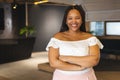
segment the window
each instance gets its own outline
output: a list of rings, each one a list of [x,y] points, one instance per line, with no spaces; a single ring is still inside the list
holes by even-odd
[[[99,36],[103,36],[104,34],[104,22],[99,22],[101,21],[97,22],[90,22],[90,32],[94,35]]]

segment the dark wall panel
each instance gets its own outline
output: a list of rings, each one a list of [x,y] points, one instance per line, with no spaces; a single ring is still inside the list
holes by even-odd
[[[21,28],[25,26],[25,4],[19,4],[16,9],[12,9],[12,21],[14,33],[17,37],[19,34],[20,27]]]
[[[60,30],[60,26],[61,26],[64,13],[64,12],[66,8],[66,6],[62,6],[46,5],[33,5],[29,7],[29,23],[30,25],[34,25],[35,26],[37,31],[36,32],[36,40],[35,44],[34,49],[33,51],[37,52],[38,51],[45,51],[45,48],[48,42],[53,35],[54,34]]]

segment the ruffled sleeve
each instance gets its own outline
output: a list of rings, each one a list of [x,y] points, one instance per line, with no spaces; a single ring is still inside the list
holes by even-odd
[[[58,40],[54,38],[51,38],[46,48],[46,51],[50,50],[49,49],[49,47],[58,48],[59,48],[58,44]]]
[[[99,41],[100,40],[95,37],[92,37],[88,39],[89,43],[89,46],[92,46],[98,44],[99,48],[102,49],[103,49],[104,45],[103,47],[103,44]]]

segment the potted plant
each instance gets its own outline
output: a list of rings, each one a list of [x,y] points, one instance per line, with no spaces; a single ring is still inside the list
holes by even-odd
[[[26,39],[27,38],[32,35],[33,35],[34,32],[35,34],[35,30],[33,26],[26,26],[22,28],[21,27],[19,34],[21,35],[25,35]]]
[[[27,58],[31,57],[32,51],[34,46],[35,40],[35,36],[34,35],[35,31],[35,27],[33,26],[25,26],[21,28],[20,27],[19,35],[23,36],[18,39],[19,46],[19,50],[21,50],[22,50],[22,54],[19,55],[23,58]],[[20,52],[21,51],[19,51],[19,52]]]

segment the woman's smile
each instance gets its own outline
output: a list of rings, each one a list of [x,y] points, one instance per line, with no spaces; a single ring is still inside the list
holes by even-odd
[[[68,14],[67,18],[67,22],[66,23],[68,26],[70,30],[75,31],[79,30],[80,27],[82,23],[82,19],[80,14],[79,11],[78,11],[74,9],[72,9]]]

